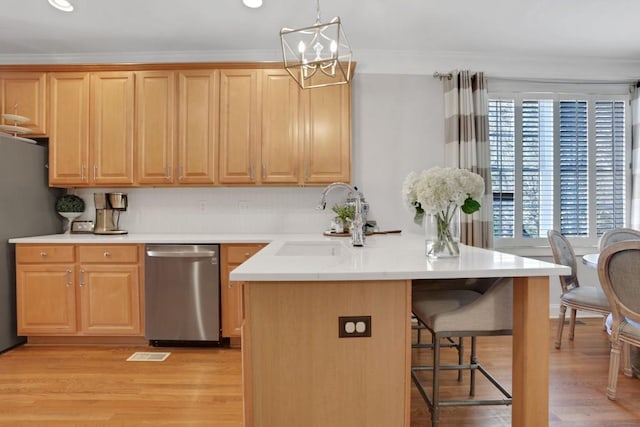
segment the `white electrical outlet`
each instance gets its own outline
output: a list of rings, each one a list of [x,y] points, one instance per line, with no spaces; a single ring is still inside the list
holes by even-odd
[[[238,208],[242,210],[247,210],[249,207],[249,202],[244,200],[240,200],[239,202],[238,200]]]
[[[198,201],[198,207],[200,212],[206,212],[207,208],[207,203],[205,200],[202,200]]]

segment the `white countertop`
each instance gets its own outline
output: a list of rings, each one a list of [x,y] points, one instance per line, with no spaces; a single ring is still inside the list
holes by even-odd
[[[13,238],[8,241],[11,243],[54,244],[106,244],[113,243],[134,244],[151,243],[149,244],[178,243],[203,244],[232,243],[268,243],[283,236],[290,236],[281,234],[260,234],[226,233],[132,233],[123,235],[66,234],[60,234],[18,238]],[[292,234],[293,238],[301,236]]]
[[[335,238],[312,235],[292,236],[281,235],[269,245],[231,272],[230,277],[232,281],[309,281],[332,280],[374,280],[435,279],[469,277],[517,277],[563,275],[570,274],[570,269],[564,266],[489,250],[481,249],[462,245],[460,257],[433,260],[425,257],[424,236],[408,234],[409,235],[379,235],[367,237],[365,247],[352,247],[348,238]],[[333,255],[311,255],[313,248],[322,248],[323,242],[340,242]],[[303,242],[301,247],[290,242]],[[304,244],[309,246],[310,251],[305,251]],[[295,250],[285,251],[287,245]],[[331,244],[325,243],[325,250]],[[294,253],[296,249],[300,249],[298,253]]]
[[[308,281],[331,280],[396,280],[426,278],[487,277],[514,277],[563,275],[570,274],[569,268],[550,263],[499,252],[461,245],[461,257],[433,260],[424,255],[424,237],[417,234],[395,234],[367,236],[365,247],[352,247],[350,237],[326,237],[319,233],[305,234],[181,233],[132,233],[124,235],[62,234],[9,239],[9,243],[56,244],[107,244],[112,243],[135,244],[157,244],[188,243],[193,244],[268,243],[266,247],[233,271],[229,277],[235,281]],[[320,249],[325,252],[330,246],[336,255],[314,255],[303,249]],[[283,255],[279,253],[286,244],[296,252]],[[292,241],[300,244],[291,246]]]

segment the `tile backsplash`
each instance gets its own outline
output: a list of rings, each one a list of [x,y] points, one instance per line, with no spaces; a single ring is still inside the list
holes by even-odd
[[[208,188],[141,188],[119,189],[77,189],[76,193],[86,201],[86,211],[80,219],[94,220],[95,214],[93,199],[94,192],[120,191],[128,194],[128,209],[120,216],[120,227],[130,232],[143,233],[167,232],[188,233],[206,232],[213,233],[284,233],[321,232],[327,229],[334,215],[330,208],[334,204],[345,200],[348,193],[335,191],[328,197],[327,209],[323,211],[316,210],[323,187],[280,187],[274,188],[220,187]]]

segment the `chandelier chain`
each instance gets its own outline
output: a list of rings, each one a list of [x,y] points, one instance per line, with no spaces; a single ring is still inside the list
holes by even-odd
[[[320,24],[321,23],[320,6],[320,0],[316,0],[316,9],[317,13],[316,24]]]

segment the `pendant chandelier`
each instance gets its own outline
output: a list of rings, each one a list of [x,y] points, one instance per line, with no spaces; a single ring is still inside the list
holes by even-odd
[[[343,84],[349,83],[351,76],[351,62],[352,52],[342,27],[339,16],[326,23],[321,23],[319,0],[317,0],[317,13],[315,25],[298,29],[281,28],[280,35],[282,47],[284,66],[288,72],[299,85],[303,89]]]

